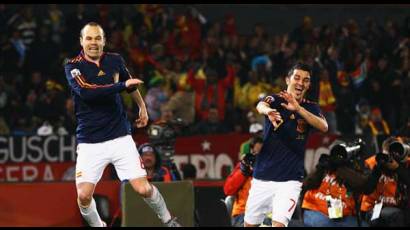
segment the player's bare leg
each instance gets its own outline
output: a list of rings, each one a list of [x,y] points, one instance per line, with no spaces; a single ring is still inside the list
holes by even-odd
[[[259,225],[250,224],[245,221],[244,223],[244,227],[258,227]]]
[[[170,213],[166,206],[166,204],[161,194],[155,186],[149,183],[145,176],[140,178],[132,179],[130,182],[134,190],[142,196],[144,200],[153,210],[158,216],[162,222],[168,226],[177,227],[181,225],[176,222],[176,218],[172,218]]]
[[[96,186],[92,183],[87,182],[84,182],[77,184],[77,200],[81,214],[87,222],[91,227],[105,227],[106,225],[104,221],[102,221],[97,211],[95,200],[93,199],[93,195],[95,187]]]
[[[272,227],[284,227],[286,226],[282,223],[272,220]]]

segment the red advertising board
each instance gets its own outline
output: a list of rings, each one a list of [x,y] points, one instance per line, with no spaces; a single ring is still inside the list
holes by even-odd
[[[44,182],[74,180],[75,156],[75,145],[73,138],[52,136],[44,137],[33,136],[25,137],[6,137],[2,136],[0,140],[0,182]],[[200,179],[218,179],[225,178],[229,173],[238,159],[240,144],[249,138],[248,134],[229,133],[231,134],[207,135],[187,137],[180,137],[176,138],[174,161],[179,170],[183,164],[190,162],[197,168],[197,177]],[[141,144],[148,140],[146,137],[134,137],[137,143]],[[111,179],[111,171],[107,169],[102,179]]]
[[[39,163],[32,163],[28,162],[16,163],[0,164],[0,182],[45,182],[68,181],[74,181],[75,169],[75,162],[71,161],[70,162],[54,163],[47,163],[43,162]],[[108,180],[112,178],[109,167],[107,167],[104,172],[102,180]]]
[[[238,160],[239,152],[241,143],[249,139],[249,134],[244,134],[230,133],[232,134],[207,135],[188,137],[182,137],[177,139],[176,143],[174,160],[179,170],[183,164],[190,162],[197,168],[197,177],[201,179],[203,178],[212,179],[221,179],[227,176]]]

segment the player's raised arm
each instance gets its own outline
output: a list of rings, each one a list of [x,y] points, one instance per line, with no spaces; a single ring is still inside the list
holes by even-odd
[[[326,120],[322,116],[318,116],[312,113],[307,110],[302,106],[300,106],[298,102],[291,93],[288,93],[287,91],[283,91],[279,93],[279,96],[283,98],[287,101],[287,103],[283,103],[280,105],[291,111],[294,111],[300,114],[307,122],[308,123],[315,128],[323,132],[327,132],[328,130],[328,125]]]

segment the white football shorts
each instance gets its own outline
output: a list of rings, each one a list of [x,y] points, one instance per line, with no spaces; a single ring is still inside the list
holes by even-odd
[[[101,179],[104,170],[109,163],[113,164],[117,173],[117,174],[121,181],[125,180],[129,180],[146,176],[146,172],[134,141],[130,135],[126,135],[115,139],[99,143],[80,143],[77,147],[76,175],[76,184],[84,182],[89,182],[95,184]]]
[[[256,225],[262,224],[266,214],[272,212],[272,220],[283,224],[287,226],[295,210],[300,194],[302,187],[302,182],[294,180],[282,182],[266,181],[253,178],[251,182],[251,186],[245,210],[244,221],[249,224]]]

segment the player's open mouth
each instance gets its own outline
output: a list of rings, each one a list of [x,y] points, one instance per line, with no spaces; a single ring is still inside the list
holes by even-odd
[[[295,87],[295,91],[297,94],[301,94],[303,90],[303,88],[301,87]]]

